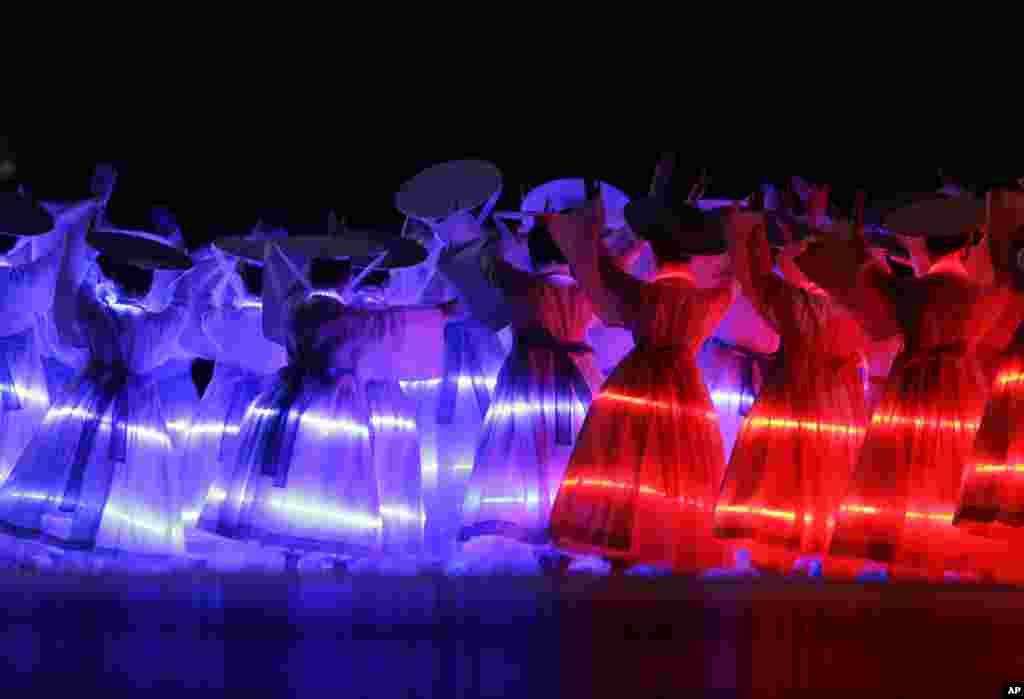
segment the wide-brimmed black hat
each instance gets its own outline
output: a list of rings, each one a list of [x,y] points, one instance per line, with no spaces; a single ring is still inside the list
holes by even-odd
[[[379,269],[398,269],[415,266],[427,260],[427,252],[424,246],[414,240],[396,235],[368,229],[346,229],[338,235],[304,235],[275,239],[274,243],[290,253],[309,259],[350,259],[355,267],[365,267],[385,251],[387,255],[379,265]],[[228,237],[215,240],[215,246],[224,252],[258,264],[262,263],[267,240],[250,237]]]
[[[893,233],[913,237],[951,238],[976,232],[983,225],[985,217],[985,206],[983,201],[973,196],[950,196],[933,192],[906,194],[888,202],[884,202],[873,207],[871,213],[866,215],[866,221],[880,222],[881,226]]]
[[[87,242],[98,251],[116,261],[152,270],[186,270],[192,267],[192,260],[186,252],[161,235],[144,231],[109,228],[91,230],[87,236]]]

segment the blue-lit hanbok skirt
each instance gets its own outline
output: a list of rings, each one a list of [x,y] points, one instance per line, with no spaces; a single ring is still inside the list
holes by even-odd
[[[44,419],[50,404],[50,397],[44,367],[39,354],[40,349],[33,328],[20,333],[0,338],[0,485],[7,478]]]
[[[156,384],[150,379],[114,365],[91,363],[65,390],[61,399],[53,405],[0,491],[0,530],[19,539],[36,541],[63,549],[85,551],[141,564],[183,554],[183,535],[180,523],[180,482]]]
[[[300,552],[318,552],[358,556],[380,551],[382,528],[379,488],[375,470],[369,408],[363,386],[352,371],[336,371],[330,376],[305,375],[293,366],[280,370],[271,384],[250,405],[241,422],[237,452],[231,463],[225,463],[209,489],[197,527],[215,535]]]
[[[496,332],[481,323],[471,320],[453,320],[446,323],[444,376],[437,379],[403,382],[403,389],[416,404],[420,439],[424,494],[427,508],[426,535],[428,553],[443,560],[454,553],[462,515],[462,508],[485,416],[492,402],[497,376],[508,353]]]
[[[227,362],[217,362],[210,382],[192,419],[188,439],[183,450],[181,467],[183,502],[182,515],[188,555],[202,558],[225,548],[234,549],[238,543],[197,528],[200,513],[215,481],[227,482],[237,461],[241,441],[240,436],[244,416],[263,391],[270,387],[275,375],[262,374]]]
[[[697,364],[716,410],[725,449],[725,459],[728,463],[745,419],[753,406],[763,385],[780,366],[780,353],[762,354],[734,346],[712,337],[705,342],[697,356]]]
[[[465,500],[459,540],[464,542],[479,536],[501,536],[532,544],[547,543],[550,513],[593,395],[599,388],[603,378],[592,361],[590,347],[581,344],[560,342],[545,333],[520,334],[499,375],[494,398],[487,413]]]

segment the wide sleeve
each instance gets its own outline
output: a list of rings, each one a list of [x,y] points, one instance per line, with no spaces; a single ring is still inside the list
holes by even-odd
[[[311,288],[302,273],[306,261],[297,257],[290,257],[276,244],[268,242],[265,249],[262,313],[264,334],[267,339],[284,347],[288,347],[288,330],[292,307],[303,299]]]
[[[553,238],[568,260],[578,281],[588,295],[600,320],[609,326],[623,326],[635,313],[635,308],[642,302],[647,283],[634,277],[624,270],[609,252],[601,238],[600,232],[603,228],[603,215],[599,214],[585,220],[574,217],[554,216],[548,226]]]
[[[733,215],[734,228],[731,243],[731,251],[736,278],[745,296],[775,331],[781,333],[794,325],[796,308],[805,300],[806,293],[783,280],[775,274],[764,226],[754,224],[753,219],[745,224],[739,220],[742,214]]]
[[[193,303],[199,290],[217,270],[216,263],[207,262],[196,265],[186,272],[180,274],[173,286],[173,296],[169,305],[161,311],[147,314],[146,319],[140,330],[142,340],[155,356],[165,361],[181,354],[182,349],[178,341],[194,315]]]
[[[96,287],[100,279],[97,263],[98,252],[86,243],[86,236],[90,221],[88,217],[84,217],[69,225],[67,230],[57,276],[53,307],[53,315],[59,344],[63,350],[72,353],[80,353],[86,350],[89,344],[86,329],[88,318],[99,309],[99,302],[96,296]]]
[[[394,380],[419,380],[441,377],[444,367],[444,329],[447,317],[443,307],[405,307],[370,311],[377,317],[375,325],[381,330],[363,344],[359,370],[365,379]]]
[[[204,264],[204,268],[200,273],[204,277],[194,288],[188,308],[188,314],[185,325],[178,339],[178,343],[182,355],[189,357],[198,357],[210,360],[216,360],[219,354],[219,345],[206,333],[204,320],[207,315],[217,310],[214,297],[216,289],[222,284],[226,275],[222,266],[214,259]]]
[[[858,321],[872,342],[886,340],[903,333],[906,312],[912,304],[908,300],[915,290],[916,280],[897,278],[887,266],[875,259],[859,236],[855,236],[849,240],[826,239],[825,244],[814,248],[802,256],[800,266],[807,277],[827,293],[834,304]]]
[[[46,254],[30,262],[13,267],[6,267],[1,270],[4,293],[0,301],[0,312],[6,317],[29,317],[48,311],[53,304],[57,280],[60,270],[64,247],[63,235],[57,244],[52,245]]]

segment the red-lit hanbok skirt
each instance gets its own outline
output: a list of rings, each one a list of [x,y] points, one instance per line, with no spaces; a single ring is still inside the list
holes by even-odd
[[[558,546],[570,551],[593,554],[639,563],[671,567],[681,573],[724,565],[728,547],[714,540],[711,531],[713,505],[724,471],[724,450],[714,408],[697,366],[693,351],[682,347],[646,348],[639,345],[612,374],[591,407],[557,497],[551,519],[552,536]]]
[[[974,444],[973,456],[966,464],[962,497],[953,523],[963,530],[980,536],[1024,540],[1024,430],[1024,347],[1015,347],[1006,356],[996,373],[989,402]]]
[[[765,388],[743,425],[716,508],[715,533],[719,538],[747,540],[769,546],[754,548],[754,562],[766,567],[786,566],[796,554],[822,554],[827,550],[835,522],[834,516],[846,491],[865,435],[867,419],[863,378],[859,369],[862,361],[859,355],[827,362],[807,354]]]
[[[974,353],[955,345],[902,356],[896,360],[887,389],[873,416],[849,492],[839,511],[831,549],[832,555],[871,559],[936,574],[948,570],[980,573],[992,570],[1006,554],[1005,545],[972,535],[952,525],[960,495],[964,465],[970,462],[975,438],[989,392],[989,383],[981,362]]]

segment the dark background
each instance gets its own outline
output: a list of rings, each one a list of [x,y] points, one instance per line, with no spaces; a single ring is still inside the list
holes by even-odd
[[[108,212],[113,224],[127,228],[148,226],[150,207],[160,204],[173,210],[191,246],[224,234],[245,234],[261,215],[267,221],[305,230],[323,227],[331,208],[355,227],[362,225],[399,231],[403,219],[393,206],[394,195],[404,181],[435,162],[476,157],[494,162],[504,172],[504,192],[499,208],[518,208],[522,190],[555,178],[583,176],[587,171],[619,187],[635,198],[646,193],[659,150],[610,145],[598,151],[562,150],[547,144],[523,145],[493,132],[485,142],[475,134],[416,142],[343,135],[302,139],[291,131],[266,135],[255,141],[248,135],[190,136],[180,134],[130,135],[84,138],[79,135],[9,136],[7,149],[16,155],[17,177],[39,199],[72,199],[85,196],[94,164],[111,161],[121,176]],[[826,170],[800,170],[807,177],[832,183],[836,204],[847,205],[857,187],[865,187],[873,199],[884,199],[900,191],[931,190],[939,184],[936,165],[905,163],[896,158],[871,168],[835,166]],[[781,172],[734,160],[708,165],[713,181],[709,197],[743,196],[762,178],[778,179]],[[979,170],[948,171],[964,182],[982,187],[1000,178]],[[683,150],[677,170],[685,176],[697,172],[703,161],[687,165]]]

